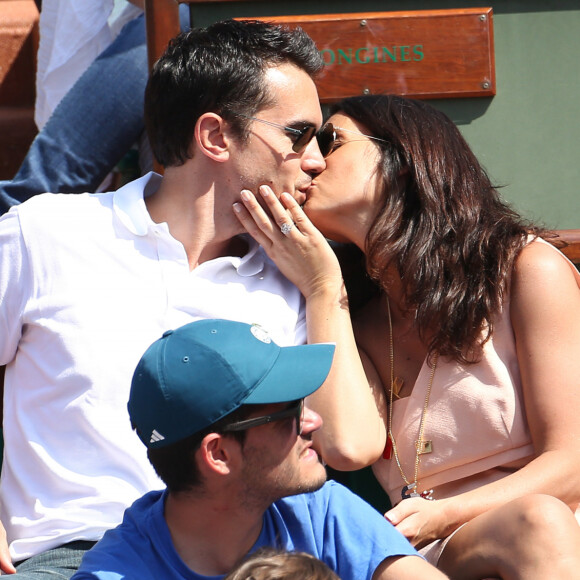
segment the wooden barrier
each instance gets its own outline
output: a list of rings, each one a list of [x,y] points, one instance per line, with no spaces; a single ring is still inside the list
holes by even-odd
[[[580,266],[580,229],[564,229],[554,231],[558,236],[557,240],[563,241],[566,245],[566,246],[560,249],[571,261]]]
[[[489,97],[495,95],[495,73],[493,35],[493,13],[491,7],[463,9],[331,14],[268,17],[263,19],[293,28],[300,27],[314,40],[325,62],[325,67],[316,82],[321,102],[330,103],[355,95],[389,93],[415,98]]]
[[[177,35],[180,31],[180,27],[178,5],[176,0],[146,0],[145,5],[147,46],[149,67],[151,68],[164,51],[168,44],[170,39]]]
[[[38,47],[38,10],[33,0],[0,0],[0,153],[0,180],[11,180],[20,166],[37,131],[34,118],[36,54]]]
[[[320,98],[326,104],[346,97],[364,94],[392,93],[417,98],[435,98],[493,96],[496,92],[493,33],[493,12],[491,8],[458,9],[298,15],[294,16],[254,16],[259,19],[305,30],[315,42],[326,65],[316,81]],[[150,63],[154,63],[170,39],[179,32],[176,0],[147,0],[146,7],[148,50]],[[190,5],[190,14],[202,2],[198,0],[180,0]],[[218,2],[241,0],[212,0]]]

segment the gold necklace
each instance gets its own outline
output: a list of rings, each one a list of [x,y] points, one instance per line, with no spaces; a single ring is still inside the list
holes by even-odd
[[[395,440],[392,431],[392,424],[393,402],[396,388],[395,383],[396,383],[394,370],[394,344],[390,304],[388,296],[386,296],[389,328],[390,370],[390,384],[388,418],[387,431],[387,448],[391,448],[397,465],[402,478],[406,485],[403,488],[401,493],[402,499],[414,497],[421,497],[428,500],[433,500],[433,490],[418,492],[418,477],[421,455],[432,451],[432,442],[423,440],[425,424],[431,391],[438,359],[438,353],[435,354],[428,384],[423,408],[420,421],[419,432],[419,439],[415,442],[416,452],[413,483],[409,481],[406,476],[401,465]]]

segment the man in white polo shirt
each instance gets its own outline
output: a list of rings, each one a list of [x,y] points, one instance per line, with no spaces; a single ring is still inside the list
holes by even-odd
[[[262,325],[281,346],[306,341],[304,299],[251,239],[238,235],[243,231],[231,207],[244,187],[255,190],[264,182],[303,201],[312,177],[324,169],[324,161],[313,138],[323,121],[313,77],[322,67],[321,57],[306,34],[262,23],[228,21],[180,35],[152,72],[146,95],[146,119],[154,154],[166,169],[163,177],[151,173],[111,194],[40,195],[14,208],[0,219],[0,365],[5,365],[4,426],[5,450],[0,489],[0,518],[6,530],[6,541],[0,541],[0,569],[9,573],[18,570],[16,578],[70,578],[87,548],[121,520],[124,509],[142,494],[161,485],[128,421],[126,406],[131,373],[147,346],[164,331],[201,318],[228,318]]]

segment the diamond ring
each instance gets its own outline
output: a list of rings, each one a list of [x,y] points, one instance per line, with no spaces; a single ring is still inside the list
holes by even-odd
[[[285,222],[280,228],[281,233],[286,236],[287,236],[294,226],[295,225],[291,222]]]

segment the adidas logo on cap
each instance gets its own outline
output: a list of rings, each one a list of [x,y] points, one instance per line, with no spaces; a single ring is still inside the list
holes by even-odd
[[[155,430],[154,429],[151,435],[149,443],[152,443],[164,440],[165,438],[164,436],[157,431]]]

